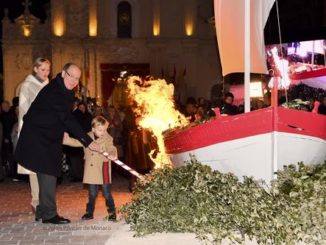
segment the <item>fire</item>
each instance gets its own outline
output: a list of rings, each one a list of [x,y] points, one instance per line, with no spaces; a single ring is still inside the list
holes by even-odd
[[[289,61],[278,56],[277,48],[275,46],[274,48],[270,50],[270,54],[272,57],[275,64],[275,67],[274,72],[276,73],[275,76],[276,77],[280,77],[281,79],[278,85],[278,89],[287,89],[289,86],[291,82],[289,76]],[[274,79],[272,77],[269,83],[269,87],[272,88]]]
[[[164,165],[170,165],[171,162],[165,150],[164,142],[162,133],[168,129],[182,126],[186,126],[188,122],[184,115],[175,109],[174,98],[173,100],[174,88],[172,84],[167,84],[166,81],[161,79],[144,81],[137,77],[133,76],[128,79],[129,96],[137,105],[133,110],[139,118],[137,124],[142,128],[150,130],[156,138],[158,147],[158,153],[154,159],[153,152],[149,153],[151,158],[155,164],[155,168],[161,167]]]

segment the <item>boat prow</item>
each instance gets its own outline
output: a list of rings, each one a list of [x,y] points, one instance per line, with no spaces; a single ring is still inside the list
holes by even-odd
[[[295,164],[302,161],[306,164],[312,164],[323,163],[326,159],[326,116],[310,112],[288,109],[280,107],[276,108],[272,107],[268,107],[263,109],[233,116],[219,117],[210,121],[191,128],[184,129],[165,136],[165,145],[168,153],[173,163],[177,166],[184,165],[193,155],[199,161],[210,166],[214,169],[223,172],[231,172],[241,178],[243,176],[252,176],[256,179],[261,179],[268,182],[274,178],[277,170],[282,169],[284,165]]]

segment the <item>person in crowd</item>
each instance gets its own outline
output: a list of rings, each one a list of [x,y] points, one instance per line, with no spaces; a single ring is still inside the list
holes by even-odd
[[[63,224],[69,223],[71,221],[58,215],[55,195],[57,178],[61,175],[62,141],[65,130],[70,133],[82,143],[85,147],[89,147],[92,150],[100,152],[101,150],[100,146],[90,137],[84,131],[71,113],[71,106],[74,97],[74,93],[73,89],[77,86],[81,75],[81,69],[75,64],[71,63],[67,63],[63,68],[62,72],[58,74],[53,80],[40,91],[31,105],[24,117],[24,123],[21,129],[15,153],[15,158],[22,166],[31,171],[36,172],[39,185],[39,204],[37,207],[35,219],[38,221],[42,219],[42,223]]]
[[[271,92],[267,91],[268,92],[264,93],[263,99],[264,103],[264,107],[269,107],[271,104]]]
[[[85,131],[88,132],[91,130],[91,125],[92,117],[91,113],[88,112],[87,105],[85,104],[86,103],[82,101],[78,103],[76,110],[75,109],[72,113]]]
[[[231,92],[227,92],[229,93],[226,93],[224,98],[224,102],[221,108],[221,114],[234,115],[238,114],[238,110],[237,106],[233,105],[234,97],[234,96]]]
[[[82,181],[83,175],[83,165],[84,153],[82,148],[80,147],[69,147],[69,145],[66,149],[66,153],[69,163],[69,176],[71,181],[73,182]],[[91,126],[92,116],[88,111],[85,103],[81,101],[77,104],[77,107],[72,113],[81,126],[85,132],[87,132],[91,131]]]
[[[13,170],[13,181],[22,181],[22,180],[26,181],[28,180],[24,177],[29,177],[25,174],[23,175],[18,173],[18,165],[13,156],[13,153],[12,156],[12,163],[14,167]],[[18,120],[17,121],[13,126],[11,134],[11,139],[13,148],[13,152],[14,152],[17,144],[19,134],[18,129]],[[15,112],[18,119],[19,114],[19,109],[18,105],[15,109]],[[35,210],[32,204],[33,203],[33,199],[32,197],[31,208],[32,206],[32,210],[35,214]],[[38,196],[37,197],[37,205],[38,203]],[[22,168],[24,167],[21,167],[19,164],[20,168]],[[25,170],[27,171],[26,168]],[[38,190],[37,193],[38,194]],[[37,186],[38,188],[38,185]]]
[[[188,119],[189,117],[189,122],[194,122],[196,120],[195,115],[197,111],[197,107],[196,100],[194,97],[189,97],[186,102],[185,111],[185,115]]]
[[[93,117],[99,116],[102,115],[103,117],[103,108],[101,106],[97,105],[95,105],[94,108],[93,113]]]
[[[207,103],[206,99],[203,97],[199,97],[198,99],[197,106],[200,107],[200,106],[204,108],[206,107]]]
[[[256,103],[257,103],[257,109],[261,109],[265,108],[265,105],[263,100],[259,99],[258,99]]]
[[[79,155],[82,153],[83,156],[83,152],[82,148],[80,149],[74,148],[67,146],[63,146],[62,166],[63,170],[63,174],[68,173],[71,181],[76,182],[81,181],[81,177],[76,177],[76,172],[77,174],[76,168],[74,168],[74,157],[73,155]],[[74,97],[71,107],[71,112],[74,114],[78,107],[80,100],[78,97]],[[58,184],[62,181],[62,177],[61,176],[58,180]],[[78,156],[78,160],[82,157]],[[78,152],[77,154],[73,153]]]
[[[18,138],[18,121],[14,124],[11,135],[11,139],[13,147],[13,152],[15,149],[17,144]],[[18,108],[17,106],[16,109],[16,114],[18,118],[18,112],[19,114]],[[16,170],[17,172],[17,169]]]
[[[108,133],[112,136],[113,140],[113,142],[118,151],[118,154],[119,158],[123,155],[122,142],[122,135],[123,125],[121,120],[120,115],[118,111],[113,105],[109,105],[107,108],[107,112],[104,115],[104,117],[108,120],[109,124]]]
[[[16,115],[17,120],[18,122],[18,116],[16,112],[16,110],[19,106],[19,96],[15,96],[12,100],[12,105],[9,110],[10,111],[14,112],[12,113]]]
[[[315,99],[313,98],[309,98],[308,100],[309,102],[308,107],[308,111],[312,111],[315,105]]]
[[[18,106],[18,122],[17,133],[15,136],[15,132],[12,133],[13,139],[16,140],[15,145],[16,146],[20,131],[23,125],[23,117],[27,112],[40,90],[49,83],[49,77],[51,66],[51,62],[47,59],[38,56],[34,62],[32,69],[32,74],[29,74],[19,86],[18,93],[19,97]],[[18,170],[17,170],[19,174],[29,174],[29,179],[31,191],[31,198],[32,196],[31,204],[34,214],[39,203],[39,186],[37,178],[36,173],[33,172],[26,169],[19,164],[18,165]]]
[[[116,210],[113,198],[111,192],[111,161],[106,159],[101,153],[94,154],[92,151],[87,148],[84,148],[85,158],[85,164],[83,182],[84,183],[89,185],[89,193],[88,202],[86,206],[86,213],[80,218],[83,220],[88,220],[93,219],[93,214],[95,209],[95,205],[96,199],[98,192],[98,185],[102,185],[102,191],[105,198],[108,209],[108,216],[105,218],[110,221],[116,221]],[[96,116],[92,121],[92,129],[88,135],[98,143],[101,147],[103,151],[109,153],[108,158],[113,160],[117,158],[117,150],[113,144],[113,138],[109,135],[107,131],[109,126],[109,122],[105,118],[101,116]],[[67,145],[78,147],[83,146],[77,139],[70,138],[68,134],[65,134],[63,143]]]
[[[201,123],[208,120],[209,118],[207,112],[203,106],[198,106],[197,110],[195,114],[195,121],[193,122],[197,123]]]
[[[2,145],[3,139],[2,141],[3,137],[3,129],[1,119],[0,122],[0,182],[4,180],[5,178],[5,173],[3,164],[2,159]]]
[[[80,100],[78,97],[74,97],[73,102],[71,107],[71,111],[73,112],[78,109],[78,106],[81,101]]]
[[[251,111],[265,108],[264,101],[260,99],[253,99],[251,102]],[[239,108],[240,106],[238,108],[239,113],[240,112]]]
[[[326,95],[324,95],[318,108],[318,113],[321,114],[326,115]]]
[[[17,121],[17,117],[14,111],[10,109],[10,103],[7,101],[3,101],[1,105],[1,121],[3,128],[2,150],[2,158],[3,166],[6,166],[7,172],[8,170],[8,175],[14,179],[15,180],[17,179],[16,172],[17,172],[13,157],[13,147],[11,137],[12,130],[14,126],[14,125]]]

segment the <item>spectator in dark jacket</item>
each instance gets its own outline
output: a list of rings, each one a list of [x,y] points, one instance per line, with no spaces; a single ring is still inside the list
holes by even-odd
[[[234,97],[234,95],[230,92],[229,92],[225,94],[225,96],[223,104],[221,108],[221,114],[234,115],[239,114],[237,106],[233,105]]]
[[[78,181],[82,181],[84,169],[84,151],[82,147],[75,147],[65,146],[65,151],[67,155],[67,158],[69,162],[69,176],[71,181],[74,182]],[[79,123],[85,132],[90,132],[91,130],[91,126],[92,116],[87,110],[86,104],[83,102],[79,102],[77,105],[76,109],[72,112],[73,115]]]
[[[8,101],[3,101],[1,105],[2,112],[1,113],[1,120],[3,128],[3,132],[2,153],[2,158],[3,164],[8,167],[7,168],[9,176],[15,178],[16,176],[17,169],[15,167],[13,157],[13,146],[12,142],[11,137],[12,130],[14,125],[17,121],[17,116],[15,112],[11,108],[10,110],[10,105]]]

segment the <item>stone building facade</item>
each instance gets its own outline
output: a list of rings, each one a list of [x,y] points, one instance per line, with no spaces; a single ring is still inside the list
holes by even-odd
[[[84,84],[87,88],[89,96],[94,97],[101,103],[111,97],[105,92],[106,83],[112,83],[113,74],[118,70],[129,69],[137,73],[137,67],[147,67],[148,73],[154,77],[163,77],[169,80],[175,80],[183,101],[189,96],[210,98],[210,88],[218,81],[221,81],[221,71],[218,56],[215,33],[208,20],[213,14],[213,0],[84,0],[51,0],[50,13],[45,22],[41,24],[36,20],[29,36],[24,36],[21,31],[21,25],[18,20],[12,24],[6,16],[3,20],[3,35],[4,99],[11,100],[15,95],[17,86],[31,71],[32,62],[36,57],[41,56],[48,58],[52,61],[52,74],[56,75],[65,63],[70,62],[78,63],[84,70]],[[109,72],[110,76],[105,76],[105,72]],[[110,73],[110,69],[115,71]]]

